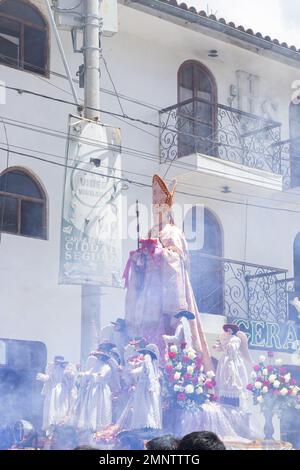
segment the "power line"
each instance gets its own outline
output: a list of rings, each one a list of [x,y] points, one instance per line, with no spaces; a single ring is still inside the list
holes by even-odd
[[[62,138],[64,140],[69,139],[78,142],[79,140],[75,135],[74,137],[63,131],[53,130],[47,127],[40,126],[30,123],[24,123],[21,121],[14,120],[10,118],[7,118],[7,124],[25,129],[34,132],[39,132],[50,136]],[[155,163],[159,157],[157,155],[123,146],[122,151],[122,156],[133,156]],[[108,146],[106,142],[93,139],[86,139],[81,137],[80,141],[97,148],[104,149],[116,150],[116,147],[112,146]],[[195,170],[193,165],[186,163],[174,163],[174,167],[177,168],[190,171],[192,173],[199,174],[197,170]],[[283,201],[261,196],[255,196],[259,199],[269,200],[273,202],[281,202]],[[215,170],[214,172],[221,177],[226,176],[226,173]],[[244,197],[247,196],[254,197],[248,194],[235,192],[234,194]],[[198,188],[198,186],[190,183],[181,183],[189,186]],[[249,182],[249,177],[242,177]],[[298,205],[297,203],[291,202],[289,204]],[[211,188],[205,187],[205,189],[213,190]],[[148,177],[148,175],[144,175],[142,176]],[[252,180],[256,182],[255,178]]]
[[[100,173],[78,168],[73,166],[51,161],[36,156],[21,152],[10,150],[10,153],[30,158],[46,163],[54,165],[60,167],[65,168],[74,169],[99,176],[108,177],[106,178],[113,179],[145,188],[152,188],[152,184],[149,184],[126,178],[119,177]],[[178,190],[177,193],[186,196],[212,200],[229,204],[233,204],[241,206],[245,206],[245,202],[235,201],[231,201],[220,198],[215,197],[202,194],[196,194]],[[291,210],[291,209],[278,208],[247,203],[248,207],[252,207],[269,210],[281,212],[286,212],[291,213],[300,214],[300,211]],[[7,150],[0,146],[0,150]]]

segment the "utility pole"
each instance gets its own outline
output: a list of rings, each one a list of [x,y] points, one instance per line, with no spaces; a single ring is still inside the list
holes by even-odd
[[[100,7],[102,0],[85,0],[84,5],[85,9],[84,14],[83,44],[84,64],[84,117],[91,120],[99,120],[100,116],[99,110],[100,106],[100,36],[102,28],[102,20],[100,17]],[[97,343],[100,324],[101,294],[101,287],[98,285],[82,284],[81,299],[81,361],[85,361],[90,351],[96,347]]]

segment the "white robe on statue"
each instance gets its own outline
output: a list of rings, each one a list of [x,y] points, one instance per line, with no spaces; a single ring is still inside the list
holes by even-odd
[[[112,424],[112,413],[111,368],[108,363],[101,360],[94,356],[90,356],[87,361],[86,370],[81,377],[80,392],[80,397],[77,409],[78,417],[77,425],[79,429],[90,430],[95,432],[100,431],[104,428]]]
[[[121,429],[126,430],[134,430],[147,428],[156,429],[161,429],[162,427],[161,389],[159,380],[160,376],[157,362],[156,360],[152,360],[150,355],[145,355],[144,360],[140,366],[132,369],[130,373],[131,377],[134,381],[135,385],[128,402],[118,422]]]
[[[38,374],[37,379],[44,383],[42,394],[45,397],[43,409],[43,423],[42,428],[44,431],[48,430],[51,426],[55,426],[64,423],[68,423],[72,418],[73,410],[77,395],[77,390],[75,385],[76,379],[76,368],[71,364],[64,368],[59,364],[51,363],[47,366],[45,374]]]
[[[187,348],[191,348],[193,347],[191,330],[190,327],[189,321],[186,317],[182,317],[177,327],[174,335],[173,336],[167,335],[164,336],[165,340],[168,344],[173,343],[179,346],[183,343],[186,343]]]
[[[246,394],[246,387],[249,382],[246,365],[241,350],[241,340],[237,335],[229,336],[224,335],[221,337],[220,348],[223,353],[218,363],[216,374],[216,379],[218,394],[220,397],[233,398],[243,398]]]

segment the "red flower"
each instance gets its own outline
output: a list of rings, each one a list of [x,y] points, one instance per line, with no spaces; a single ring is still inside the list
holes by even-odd
[[[178,392],[177,399],[179,401],[183,401],[187,398],[186,397],[185,393],[181,393],[183,392],[179,393]]]
[[[172,365],[167,365],[166,368],[166,372],[169,374],[173,372],[174,368]]]
[[[246,390],[253,391],[254,387],[252,384],[248,384],[246,388],[248,389]]]
[[[284,375],[284,374],[288,373],[287,372],[286,368],[282,367],[279,369],[280,374]]]
[[[177,354],[176,352],[169,352],[168,355],[170,359],[176,358]]]
[[[270,384],[271,383],[267,380],[266,380],[263,382],[263,386],[267,386],[267,388]]]
[[[183,351],[186,347],[187,345],[187,343],[186,342],[182,342],[180,346]]]
[[[280,382],[285,383],[285,378],[282,376],[279,377]]]
[[[254,371],[258,372],[259,370],[260,372],[260,368],[261,369],[259,365],[254,365],[256,366],[253,366]]]

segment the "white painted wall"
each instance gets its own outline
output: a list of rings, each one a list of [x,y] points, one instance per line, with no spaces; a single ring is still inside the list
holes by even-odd
[[[300,76],[298,69],[208,37],[124,6],[119,6],[119,34],[104,40],[103,49],[112,76],[119,93],[150,104],[159,109],[177,103],[177,70],[186,59],[199,60],[207,66],[215,76],[218,87],[218,101],[227,105],[230,84],[235,83],[235,70],[240,69],[261,76],[261,97],[278,101],[278,120],[283,121],[283,137],[288,138],[288,108],[291,97],[291,83]],[[69,360],[78,361],[80,350],[80,288],[76,286],[58,286],[60,228],[64,174],[63,168],[11,153],[9,157],[9,166],[18,165],[31,169],[43,183],[49,199],[49,240],[43,241],[3,234],[0,246],[1,337],[44,341],[47,346],[49,355],[64,354]],[[178,195],[177,202],[203,203],[217,214],[223,225],[225,257],[289,269],[291,277],[293,261],[292,254],[294,238],[300,230],[299,214],[248,207],[248,232],[245,238],[245,207],[211,200],[204,197],[185,197]],[[110,117],[103,113],[102,118],[104,123],[121,127],[123,146],[122,164],[125,177],[149,184],[153,173],[159,171],[159,151],[158,130],[152,127]],[[31,123],[66,133],[68,113],[75,112],[75,107],[8,91],[6,105],[0,105],[0,116],[27,123]],[[48,79],[0,65],[0,79],[10,85],[73,101],[67,81],[53,75]],[[65,152],[65,140],[7,125],[9,144],[28,148],[31,155],[35,149],[37,156],[62,163]],[[103,324],[123,314],[124,290],[105,289],[102,301],[102,314]],[[190,191],[198,194],[245,202],[246,196],[238,194],[223,195],[218,182],[206,188],[206,182],[194,172],[192,181],[199,189]],[[277,203],[280,195],[260,192],[259,187],[249,198],[249,203],[282,207],[299,211],[298,199]],[[121,99],[125,113],[158,124],[158,111]],[[130,185],[124,204],[133,205],[136,199],[149,206],[151,199],[151,190]],[[69,32],[60,33],[74,78],[83,56],[73,53]],[[51,39],[51,71],[64,73],[53,33]],[[100,108],[120,113],[117,98],[102,92]],[[135,239],[125,239],[123,249],[123,265],[130,249],[135,247]],[[102,88],[111,90],[112,86],[102,63]],[[0,171],[6,167],[6,152],[0,150]],[[218,49],[219,58],[207,58],[208,49]],[[132,149],[148,153],[147,158],[132,155]],[[0,122],[0,147],[5,142],[4,129]],[[146,233],[148,226],[146,220],[142,225],[142,232]],[[129,217],[129,223],[135,224],[133,211]],[[57,157],[46,156],[40,152],[54,153]],[[249,188],[244,187],[244,193],[248,194]],[[124,205],[124,218],[128,214]]]

